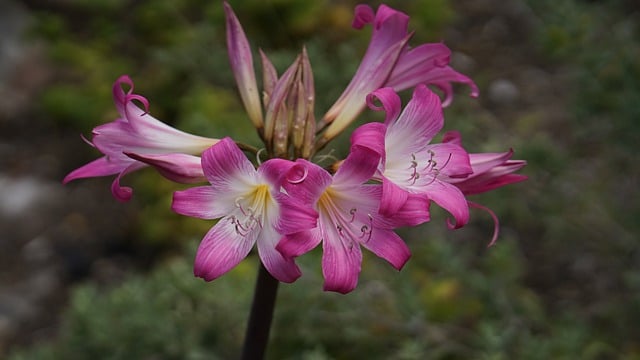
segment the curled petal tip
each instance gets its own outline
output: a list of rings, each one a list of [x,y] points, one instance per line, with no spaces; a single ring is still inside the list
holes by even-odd
[[[364,4],[360,4],[355,7],[355,13],[354,18],[352,23],[352,27],[356,29],[361,29],[367,24],[373,23],[375,18],[375,14],[371,7]]]

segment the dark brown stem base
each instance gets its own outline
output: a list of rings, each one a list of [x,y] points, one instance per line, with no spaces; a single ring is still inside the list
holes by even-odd
[[[265,354],[274,311],[275,303],[279,281],[272,277],[261,262],[260,265],[251,310],[246,331],[241,360],[262,360]]]

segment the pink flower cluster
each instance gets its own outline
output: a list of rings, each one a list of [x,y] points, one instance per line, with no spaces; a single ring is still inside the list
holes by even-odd
[[[210,139],[188,134],[163,124],[149,114],[147,99],[133,93],[133,83],[126,75],[115,81],[113,95],[120,118],[94,129],[91,144],[105,156],[70,173],[64,180],[118,174],[111,189],[117,200],[130,200],[132,189],[120,186],[121,176],[150,165],[168,179],[183,183],[209,182],[205,185],[174,192],[172,209],[179,214],[205,219],[220,219],[202,239],[196,255],[194,273],[208,281],[223,275],[245,258],[256,244],[261,262],[273,277],[283,282],[292,282],[302,275],[294,260],[322,243],[322,268],[325,290],[347,293],[356,287],[362,263],[362,248],[367,249],[400,270],[410,258],[409,248],[394,231],[398,227],[418,225],[430,221],[429,207],[432,201],[451,214],[450,228],[460,228],[469,221],[469,207],[478,207],[489,211],[497,225],[491,245],[498,235],[497,217],[487,208],[468,201],[466,197],[527,179],[515,172],[525,166],[525,160],[511,160],[513,152],[470,154],[462,146],[459,133],[446,132],[441,142],[434,142],[444,123],[442,108],[452,102],[452,81],[470,85],[472,97],[477,95],[477,88],[471,80],[448,66],[450,50],[442,44],[423,44],[413,48],[409,46],[408,15],[383,5],[375,12],[368,6],[358,5],[352,26],[359,29],[366,24],[373,24],[371,42],[354,77],[341,96],[319,121],[315,121],[313,77],[305,50],[280,78],[266,56],[261,53],[264,81],[263,99],[259,97],[250,46],[240,24],[230,6],[225,3],[229,57],[245,108],[264,144],[265,159],[256,167],[243,152],[252,147],[240,146],[230,138]],[[312,162],[315,154],[356,119],[367,107],[386,113],[385,121],[365,123],[352,133],[350,152],[331,172]],[[403,109],[397,92],[413,88],[413,96]],[[444,103],[428,86],[434,86],[444,93]]]

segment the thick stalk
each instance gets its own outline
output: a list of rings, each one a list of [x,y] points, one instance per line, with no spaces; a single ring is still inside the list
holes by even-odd
[[[245,335],[244,345],[241,360],[259,360],[263,359],[267,347],[279,281],[272,277],[261,262],[260,265],[251,310]]]

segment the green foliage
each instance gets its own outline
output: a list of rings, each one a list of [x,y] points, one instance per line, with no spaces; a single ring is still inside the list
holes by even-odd
[[[616,353],[609,344],[593,337],[591,331],[570,313],[556,319],[545,312],[538,296],[522,285],[522,261],[514,242],[508,239],[477,262],[476,253],[469,249],[460,254],[460,247],[450,242],[423,239],[424,228],[412,229],[414,259],[401,274],[370,254],[366,254],[360,285],[353,293],[343,295],[321,291],[322,281],[319,272],[320,261],[318,251],[300,261],[304,276],[294,284],[281,284],[268,356],[272,359],[349,359],[356,358],[379,359],[463,359],[472,358],[503,359],[596,358]],[[133,276],[115,289],[103,289],[91,284],[80,286],[75,290],[57,342],[12,354],[11,360],[46,359],[146,359],[221,359],[236,358],[240,349],[257,266],[256,257],[251,257],[225,276],[208,284],[191,275],[191,256],[182,255],[167,262],[149,274]]]

